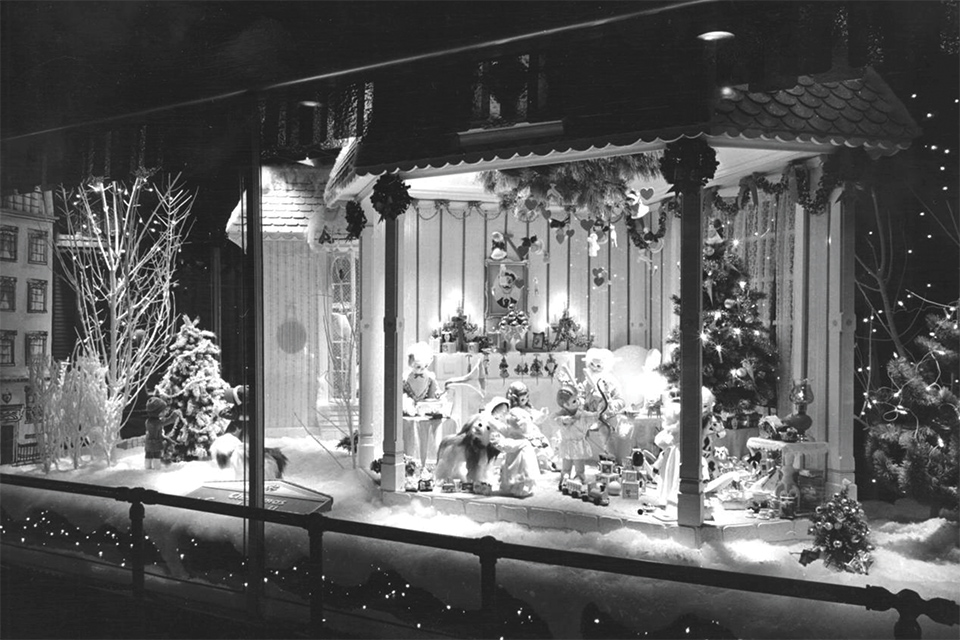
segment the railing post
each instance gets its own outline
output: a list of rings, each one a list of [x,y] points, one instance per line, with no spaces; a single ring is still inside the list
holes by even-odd
[[[496,565],[498,558],[497,548],[499,544],[498,540],[491,536],[485,536],[479,539],[478,553],[481,569],[481,610],[484,621],[485,637],[492,638],[497,637],[496,629],[497,617],[497,601]]]
[[[145,637],[147,616],[145,595],[144,518],[145,520],[144,492],[143,488],[135,488],[130,491],[129,498],[131,505],[129,510],[130,524],[129,534],[130,538],[132,582],[132,590],[137,609],[136,616],[136,621],[141,632],[141,637]]]
[[[310,625],[313,638],[324,638],[323,597],[324,584],[323,573],[323,517],[319,512],[308,515],[309,555],[309,574],[311,588],[310,593]]]
[[[921,627],[917,619],[922,612],[923,600],[916,591],[905,589],[897,593],[894,607],[900,615],[894,627],[894,636],[897,640],[906,639],[920,639],[922,635]]]
[[[144,531],[145,508],[143,502],[142,489],[134,488],[130,493],[131,506],[129,512],[131,522],[130,529],[132,583],[133,595],[141,603],[144,597],[145,585]]]

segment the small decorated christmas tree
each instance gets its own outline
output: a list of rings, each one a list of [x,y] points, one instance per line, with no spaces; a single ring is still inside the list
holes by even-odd
[[[715,220],[704,246],[701,343],[703,354],[703,383],[716,397],[716,411],[728,414],[752,412],[756,406],[770,406],[775,403],[778,373],[778,358],[767,327],[760,321],[758,304],[766,295],[750,287],[750,279],[739,257],[728,251],[728,242],[721,236],[719,220]],[[678,349],[671,360],[660,367],[660,371],[673,385],[679,382],[681,357]],[[678,327],[668,337],[667,344],[679,344],[680,332]],[[680,315],[680,297],[674,296],[675,312]]]
[[[181,419],[173,428],[164,444],[163,460],[170,462],[184,461],[209,458],[209,447],[215,438],[223,433],[229,421],[220,415],[232,405],[223,398],[229,386],[220,376],[220,348],[214,343],[215,334],[197,327],[199,319],[195,321],[185,316],[180,330],[171,347],[172,360],[162,379],[155,389],[155,394],[169,401],[171,409],[180,411]]]
[[[848,496],[848,488],[844,487],[840,493],[834,494],[832,498],[816,508],[816,512],[811,518],[811,526],[808,532],[814,536],[814,548],[803,550],[800,560],[801,564],[806,565],[819,558],[823,559],[825,564],[839,570],[866,574],[873,561],[870,552],[874,548],[869,539],[869,527],[860,503]]]
[[[941,508],[956,513],[958,501],[958,478],[960,474],[960,379],[960,335],[957,312],[959,302],[944,308],[944,312],[926,316],[928,332],[914,340],[922,356],[916,363],[902,354],[888,362],[887,371],[892,386],[869,393],[866,404],[873,418],[867,432],[866,447],[877,479],[881,484],[930,506],[932,515],[939,515]]]

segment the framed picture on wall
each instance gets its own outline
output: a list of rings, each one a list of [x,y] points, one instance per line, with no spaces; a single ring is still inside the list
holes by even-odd
[[[537,332],[532,334],[531,350],[535,351],[543,351],[545,346],[545,332]]]
[[[527,263],[520,261],[499,261],[487,260],[485,274],[485,315],[489,318],[499,318],[505,315],[512,309],[526,311],[527,297]]]

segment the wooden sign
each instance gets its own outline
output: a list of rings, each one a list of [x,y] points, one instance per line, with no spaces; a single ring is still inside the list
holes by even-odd
[[[311,513],[331,511],[333,502],[333,497],[284,480],[271,480],[264,483],[264,505],[266,509],[306,515]],[[187,497],[240,505],[248,505],[246,483],[242,481],[212,481],[191,492]]]

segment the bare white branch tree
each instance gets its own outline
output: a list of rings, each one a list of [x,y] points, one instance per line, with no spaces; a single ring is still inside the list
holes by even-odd
[[[125,420],[126,409],[165,363],[169,346],[176,332],[174,293],[177,258],[188,230],[188,219],[195,195],[184,189],[177,176],[164,178],[155,183],[139,175],[130,186],[117,182],[90,182],[71,192],[61,191],[66,231],[59,239],[56,252],[67,281],[76,293],[84,352],[96,355],[106,369],[107,401],[118,410],[106,413],[109,424],[101,425],[108,463],[112,462],[112,450]]]

